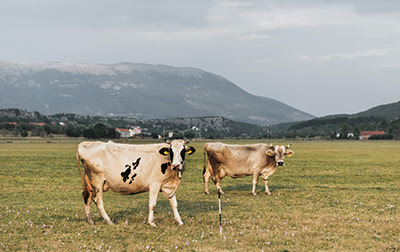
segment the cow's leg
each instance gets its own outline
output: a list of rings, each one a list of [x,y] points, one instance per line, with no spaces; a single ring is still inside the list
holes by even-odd
[[[271,195],[271,193],[269,189],[269,185],[268,187],[269,182],[268,177],[262,177],[264,182],[266,193],[269,195]]]
[[[210,177],[211,177],[211,174],[210,169],[207,169],[207,170],[203,176],[204,180],[205,192],[205,194],[210,194],[209,191],[208,185]]]
[[[90,205],[92,201],[93,197],[93,192],[89,191],[86,186],[82,192],[83,200],[84,198],[85,210],[85,214],[87,223],[92,224],[94,223],[91,217],[90,209]]]
[[[222,190],[221,185],[220,187],[220,182],[222,179],[223,178],[216,177],[214,179],[213,177],[213,182],[215,183],[217,190],[219,190],[221,194],[225,194]]]
[[[169,197],[169,201],[171,206],[173,210],[175,219],[179,225],[183,225],[183,223],[180,216],[178,212],[178,206],[176,198],[176,197],[175,193],[170,199]]]
[[[219,190],[221,194],[225,194],[222,190],[221,185],[220,187],[220,182],[226,175],[225,171],[222,168],[218,171],[220,172],[215,172],[214,176],[212,178],[213,181],[216,186],[217,190]]]
[[[98,186],[100,187],[96,187],[94,188],[95,192],[93,199],[102,216],[106,222],[106,223],[110,225],[114,225],[110,218],[106,212],[104,208],[103,197],[103,185]]]
[[[155,222],[154,221],[155,219],[154,214],[154,210],[156,206],[158,195],[159,192],[161,187],[159,184],[154,184],[150,186],[149,191],[149,214],[148,223],[152,226],[156,226]]]
[[[253,186],[252,191],[253,195],[257,195],[256,190],[257,185],[259,177],[259,173],[257,172],[258,173],[254,173],[253,176]]]

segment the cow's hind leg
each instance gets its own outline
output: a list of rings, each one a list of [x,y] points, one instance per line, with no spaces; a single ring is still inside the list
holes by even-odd
[[[106,212],[104,208],[103,197],[103,184],[102,184],[97,187],[94,188],[94,195],[93,199],[102,216],[106,222],[106,223],[110,225],[114,225],[110,218]]]
[[[259,177],[259,173],[254,173],[253,176],[253,187],[252,191],[253,195],[257,195],[256,190],[257,185]]]
[[[86,188],[85,188],[82,193],[83,199],[84,199],[85,209],[85,214],[87,223],[91,224],[95,224],[94,223],[91,217],[90,209],[90,205],[92,201],[93,197],[93,193]]]
[[[82,196],[84,201],[85,209],[85,214],[87,223],[92,224],[94,224],[93,219],[92,221],[90,207],[93,197],[93,189],[91,185],[88,177],[86,173],[82,176],[84,176],[83,183],[83,189]]]
[[[207,169],[207,170],[203,176],[204,180],[205,194],[210,194],[209,191],[208,185],[210,177],[211,177],[211,174],[210,169]]]
[[[183,223],[180,216],[178,212],[178,206],[176,198],[176,197],[175,193],[170,199],[169,197],[169,201],[171,206],[173,210],[175,219],[179,225],[183,225]]]

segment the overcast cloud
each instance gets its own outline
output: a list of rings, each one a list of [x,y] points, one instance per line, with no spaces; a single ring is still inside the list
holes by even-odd
[[[273,98],[294,107],[317,116],[341,113],[356,113],[378,105],[400,101],[400,0],[340,0],[336,1],[312,0],[238,1],[186,0],[135,1],[125,0],[78,0],[0,0],[0,60],[24,63],[41,63],[52,61],[112,64],[122,62],[146,63],[196,67],[225,77],[252,94]]]

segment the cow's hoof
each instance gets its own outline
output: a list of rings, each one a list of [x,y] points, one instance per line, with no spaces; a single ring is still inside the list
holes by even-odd
[[[207,195],[211,194],[207,191],[203,192]]]
[[[266,193],[267,195],[271,195],[273,193],[267,192]]]
[[[258,195],[256,194],[258,193],[253,193],[254,196]]]
[[[90,218],[86,218],[86,222],[91,225],[95,224],[94,223],[92,219]]]
[[[157,225],[153,222],[148,224],[151,226],[156,227]]]
[[[182,221],[178,221],[178,225],[181,226],[185,225],[184,224]]]

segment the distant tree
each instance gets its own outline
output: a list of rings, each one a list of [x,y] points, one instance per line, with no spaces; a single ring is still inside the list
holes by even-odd
[[[28,136],[28,132],[25,130],[24,129],[21,133],[21,136],[25,138],[26,137]]]
[[[46,131],[47,136],[48,135],[51,133],[51,129],[50,125],[46,124],[43,126],[45,133]]]
[[[87,128],[89,129],[84,129],[83,132],[83,137],[87,138],[92,139],[96,138],[95,130],[92,128]]]
[[[184,136],[187,138],[194,138],[196,136],[196,132],[193,130],[187,130],[184,132]]]
[[[347,136],[349,132],[349,125],[346,123],[344,123],[341,130],[341,137],[343,138],[347,138]]]
[[[103,138],[107,136],[107,126],[105,124],[101,123],[97,123],[94,127],[93,129],[94,129],[95,134],[95,138]]]

